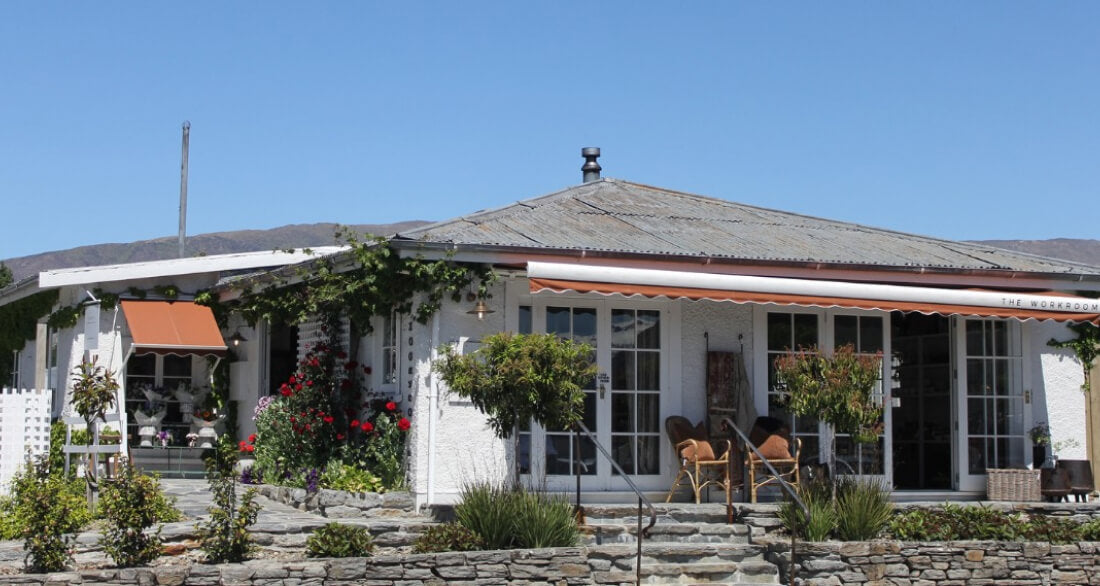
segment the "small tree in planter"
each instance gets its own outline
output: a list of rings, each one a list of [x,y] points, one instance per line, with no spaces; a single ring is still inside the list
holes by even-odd
[[[510,439],[521,423],[532,420],[544,427],[569,429],[582,419],[584,398],[583,386],[596,375],[597,368],[592,362],[592,350],[590,346],[563,339],[551,334],[517,334],[505,332],[486,337],[479,349],[467,355],[460,355],[450,346],[444,348],[442,358],[433,366],[453,392],[468,400],[489,417],[489,424],[500,439]],[[519,477],[518,441],[517,437],[516,479]]]
[[[96,426],[96,422],[105,418],[107,411],[115,405],[119,384],[113,373],[96,364],[94,360],[80,363],[73,371],[73,409],[86,423],[88,432],[92,438],[92,457],[86,468],[86,476],[89,507],[94,507],[94,497],[98,487],[96,478],[97,456],[96,449],[99,444],[99,436]]]
[[[883,415],[883,406],[874,396],[874,390],[882,371],[882,353],[870,355],[856,353],[854,347],[849,344],[836,349],[831,356],[826,356],[813,347],[778,357],[775,361],[777,379],[786,392],[787,409],[795,415],[813,415],[830,426],[829,465],[834,500],[836,493],[836,465],[835,432],[847,433],[858,443],[871,443],[876,442]]]

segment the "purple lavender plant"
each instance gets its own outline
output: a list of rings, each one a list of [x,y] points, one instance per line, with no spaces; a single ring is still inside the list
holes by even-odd
[[[315,468],[311,468],[306,474],[306,487],[307,493],[316,493],[318,489],[318,483],[320,476],[320,472]]]

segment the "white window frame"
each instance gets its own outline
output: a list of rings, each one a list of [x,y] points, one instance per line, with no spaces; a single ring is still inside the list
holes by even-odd
[[[401,340],[401,314],[392,311],[388,316],[384,316],[377,318],[375,333],[376,350],[374,359],[378,365],[377,369],[371,369],[375,374],[375,388],[381,393],[395,396],[400,393],[401,369],[402,365],[401,354],[402,347]],[[392,350],[392,379],[387,381],[387,350]],[[386,345],[386,337],[387,331],[392,337],[392,345]]]

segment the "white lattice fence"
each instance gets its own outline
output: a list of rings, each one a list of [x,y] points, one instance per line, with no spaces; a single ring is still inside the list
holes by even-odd
[[[48,390],[20,389],[3,388],[0,392],[0,493],[6,493],[9,481],[22,466],[28,457],[48,453],[50,438],[51,408],[52,392]]]

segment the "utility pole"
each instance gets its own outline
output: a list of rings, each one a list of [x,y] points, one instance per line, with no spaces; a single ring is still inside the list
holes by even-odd
[[[184,121],[182,125],[182,149],[179,218],[178,252],[180,258],[185,258],[185,244],[186,222],[188,167],[189,133],[190,129],[190,125],[189,121]]]

